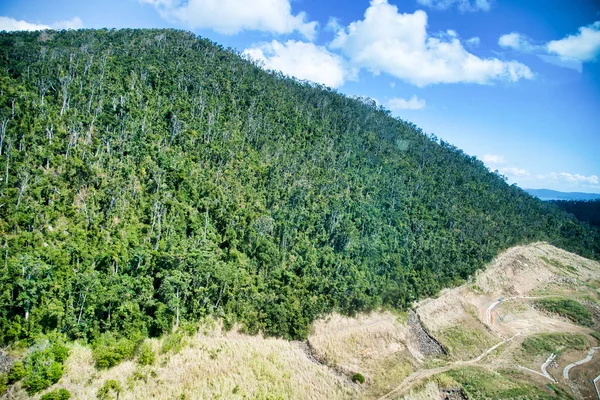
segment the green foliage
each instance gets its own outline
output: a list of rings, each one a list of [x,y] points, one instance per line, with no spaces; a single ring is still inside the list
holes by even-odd
[[[184,343],[182,335],[177,333],[173,333],[164,337],[160,352],[164,354],[171,352],[177,354],[183,347]]]
[[[227,327],[239,321],[247,331],[292,338],[306,338],[310,322],[324,313],[367,311],[382,306],[406,309],[417,299],[436,294],[441,288],[459,284],[503,250],[517,244],[544,240],[587,257],[600,257],[600,235],[554,205],[536,200],[470,155],[405,121],[396,119],[369,99],[344,96],[331,89],[267,72],[233,52],[190,33],[172,30],[135,30],[127,29],[48,32],[0,32],[0,198],[0,232],[3,268],[0,272],[0,343],[11,343],[58,331],[93,343],[108,332],[137,343],[139,337],[158,336],[210,315],[222,319]],[[95,346],[97,366],[108,367],[131,355],[131,343]]]
[[[563,264],[559,261],[555,259],[549,259],[546,257],[544,257],[542,255],[541,259],[545,262],[550,265],[552,265],[560,269],[565,270],[568,272],[574,273],[578,272],[576,268],[570,265],[565,265]]]
[[[53,337],[51,342],[46,339],[39,339],[32,347],[28,349],[23,361],[16,361],[13,365],[8,375],[7,379],[8,383],[12,383],[22,380],[22,384],[26,391],[31,395],[43,390],[55,383],[59,381],[63,374],[63,364],[69,354],[69,350],[57,337]]]
[[[45,394],[40,397],[40,400],[67,400],[71,398],[71,394],[70,393],[67,389],[61,388],[59,389],[55,389],[50,392]]]
[[[443,330],[439,334],[439,339],[449,354],[454,355],[468,356],[469,358],[473,358],[482,353],[481,352],[490,347],[494,344],[494,340],[492,339],[483,331],[462,326],[453,326]]]
[[[9,383],[11,384],[21,380],[24,376],[25,376],[26,372],[23,362],[19,361],[15,361],[12,366],[8,374],[7,378]]]
[[[3,396],[6,392],[8,388],[9,381],[6,373],[0,373],[0,396]]]
[[[559,298],[548,298],[536,300],[535,304],[539,307],[547,311],[555,313],[568,318],[579,325],[586,326],[593,326],[593,320],[590,311],[583,305],[577,301],[571,299]]]
[[[464,367],[451,370],[445,373],[460,385],[469,399],[519,399],[538,400],[568,398],[561,393],[557,394],[556,392],[543,390],[526,381],[523,377],[513,374],[491,371],[482,368],[472,367]]]
[[[581,334],[557,333],[544,333],[540,334],[529,336],[522,342],[522,348],[527,354],[536,355],[554,353],[559,354],[568,349],[583,350],[587,349],[588,345],[588,341],[585,335]]]
[[[600,345],[600,332],[597,332],[595,331],[590,333],[592,337],[593,337],[598,341],[598,345]]]
[[[119,382],[115,380],[107,380],[103,385],[97,392],[97,398],[100,400],[108,400],[113,399],[113,393],[114,397],[118,399],[119,395],[122,391],[122,388]]]
[[[145,342],[140,347],[137,362],[141,365],[153,365],[156,360],[156,353],[152,347],[149,343]]]
[[[106,368],[110,368],[118,364],[124,360],[132,358],[136,349],[136,344],[133,340],[126,338],[117,338],[113,335],[108,333],[103,335],[94,343],[92,355],[97,368],[105,369]]]
[[[355,373],[352,377],[352,381],[355,383],[363,384],[365,381],[365,379],[363,375],[359,373]]]
[[[579,220],[590,224],[591,226],[600,227],[600,199],[593,200],[555,200],[550,201],[565,211],[574,215]]]

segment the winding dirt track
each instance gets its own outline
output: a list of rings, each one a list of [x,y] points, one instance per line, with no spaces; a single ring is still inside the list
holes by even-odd
[[[457,361],[445,366],[436,368],[417,371],[410,375],[397,387],[378,399],[381,400],[391,399],[393,396],[398,395],[410,389],[414,384],[423,379],[433,375],[447,371],[456,367],[470,365],[477,363],[490,353],[502,345],[511,341],[522,333],[518,333],[510,338],[504,338],[498,330],[493,326],[492,321],[491,314],[494,308],[499,304],[504,301],[519,299],[530,299],[541,298],[539,297],[516,297],[505,299],[501,299],[491,304],[486,311],[487,321],[487,325],[502,341],[488,349],[477,357],[466,361]]]
[[[436,368],[417,371],[410,375],[397,387],[378,399],[381,400],[391,399],[392,396],[399,395],[412,388],[414,384],[423,379],[433,375],[447,371],[456,367],[475,364],[480,361],[487,355],[502,345],[513,340],[516,337],[522,334],[522,331],[509,338],[505,338],[499,330],[494,325],[492,319],[492,313],[494,308],[500,304],[507,301],[522,300],[532,300],[553,297],[551,296],[518,296],[509,298],[501,298],[489,306],[486,311],[486,326],[499,337],[502,341],[498,343],[477,357],[471,360],[454,362],[446,366]],[[535,371],[525,367],[516,366],[549,379],[554,382],[557,380],[547,372],[547,366],[557,357],[553,352],[541,366],[541,372]],[[594,347],[588,352],[588,356],[582,360],[569,365],[563,370],[563,376],[568,380],[568,373],[572,368],[587,362],[591,360],[595,350],[600,350],[600,347]],[[600,375],[596,379],[600,381]],[[598,396],[600,400],[600,392]]]
[[[575,367],[583,364],[589,362],[592,358],[596,350],[600,350],[600,347],[593,347],[588,351],[587,356],[583,359],[579,361],[573,363],[566,366],[563,371],[563,376],[565,379],[569,379],[568,375],[570,370]]]

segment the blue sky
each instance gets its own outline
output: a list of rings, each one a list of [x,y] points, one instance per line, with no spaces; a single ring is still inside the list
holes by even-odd
[[[156,28],[167,27],[185,29],[242,52],[268,68],[279,69],[288,74],[326,84],[345,94],[371,97],[398,116],[480,158],[493,170],[498,170],[522,187],[600,193],[600,3],[592,0],[519,0],[373,0],[369,1],[265,0],[18,0],[5,0],[0,5],[0,30],[94,28]]]

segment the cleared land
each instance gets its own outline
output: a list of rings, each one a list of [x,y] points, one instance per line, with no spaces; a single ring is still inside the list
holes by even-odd
[[[600,360],[600,352],[596,351],[587,362],[569,368],[568,379],[564,377],[564,368],[586,358],[590,349],[599,345],[600,264],[542,243],[508,249],[468,283],[416,304],[412,315],[383,312],[349,317],[335,314],[314,322],[308,341],[302,343],[222,331],[218,323],[191,336],[184,336],[181,347],[164,351],[167,338],[149,341],[157,359],[152,365],[141,366],[137,357],[107,370],[99,370],[94,365],[91,348],[77,344],[73,346],[63,378],[52,388],[65,387],[78,399],[95,399],[102,385],[113,378],[121,385],[120,399],[158,398],[289,399],[391,399],[395,398],[422,399],[438,398],[441,394],[464,398],[552,398],[557,395],[591,399],[595,390],[589,380],[596,377]],[[10,398],[24,398],[24,391],[12,390]],[[358,375],[364,377],[365,383],[354,383]],[[542,367],[555,382],[542,374]],[[549,302],[538,303],[542,299],[553,299]],[[547,362],[552,353],[556,357]]]

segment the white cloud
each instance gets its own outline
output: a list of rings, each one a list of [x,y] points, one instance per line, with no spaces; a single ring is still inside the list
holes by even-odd
[[[162,17],[170,21],[179,22],[190,28],[207,28],[223,34],[235,34],[245,30],[253,30],[281,34],[287,34],[297,31],[310,40],[316,36],[317,21],[307,22],[305,13],[301,12],[296,15],[292,15],[290,0],[191,0],[187,1],[179,0],[138,0],[144,3],[151,4],[158,10]]]
[[[417,0],[417,3],[423,6],[439,10],[444,10],[448,9],[452,7],[456,7],[462,12],[489,11],[491,7],[492,0]]]
[[[514,32],[503,35],[499,38],[498,44],[502,47],[535,54],[546,62],[562,67],[574,69],[580,72],[582,71],[582,63],[596,60],[600,55],[600,21],[597,21],[592,24],[578,29],[579,34],[569,35],[562,39],[558,40],[554,40],[541,44],[535,44],[528,38],[521,34]]]
[[[487,164],[504,164],[505,162],[504,157],[500,155],[488,154],[484,154],[481,158],[482,161]]]
[[[499,169],[499,172],[504,175],[509,176],[525,177],[529,177],[530,175],[528,171],[524,169],[513,167],[505,167]]]
[[[78,17],[75,17],[70,20],[58,21],[53,23],[52,25],[54,29],[80,29],[84,28],[82,20]]]
[[[336,37],[329,47],[341,50],[355,66],[366,68],[376,74],[384,72],[418,86],[439,83],[472,83],[485,84],[500,80],[513,82],[523,78],[530,79],[534,76],[528,67],[516,61],[502,61],[496,58],[480,58],[466,51],[454,31],[448,31],[444,34],[432,36],[427,33],[427,14],[419,9],[412,14],[408,13],[400,14],[396,6],[388,4],[387,0],[371,0],[370,7],[366,10],[363,20],[353,22],[345,29],[338,31]]]
[[[600,54],[600,20],[587,26],[579,28],[579,34],[571,35],[559,40],[554,40],[547,43],[547,48],[549,53],[558,55],[563,58],[577,60],[583,62],[595,60]]]
[[[393,111],[400,110],[418,110],[423,109],[426,105],[426,101],[422,99],[418,99],[416,95],[414,95],[408,100],[401,98],[393,98],[389,100],[387,105],[389,109]]]
[[[325,47],[306,42],[289,40],[284,43],[274,40],[269,43],[263,43],[247,49],[242,53],[245,55],[264,64],[267,69],[279,70],[286,74],[299,78],[317,82],[335,88],[340,86],[348,79],[354,79],[354,74],[346,68],[344,60],[338,55],[330,53]]]
[[[590,185],[598,185],[600,182],[598,176],[596,175],[585,176],[580,174],[574,174],[563,172],[558,173],[552,173],[545,177],[548,180],[557,181],[561,181],[569,183],[585,184]]]
[[[600,178],[596,175],[591,175],[587,176],[580,174],[575,174],[564,172],[554,172],[546,174],[539,174],[535,175],[522,168],[514,167],[504,167],[499,169],[500,174],[507,176],[513,182],[518,180],[522,184],[533,185],[541,187],[559,187],[575,189],[591,188],[600,189]]]
[[[73,19],[64,21],[57,21],[49,25],[32,23],[22,20],[18,20],[4,16],[0,16],[0,31],[33,31],[50,29],[54,29],[58,30],[63,29],[78,29],[83,28],[83,23],[79,17],[74,17]]]
[[[18,20],[4,16],[0,16],[0,30],[5,31],[33,31],[40,30],[51,29],[51,27],[47,25],[30,23],[23,20]]]
[[[480,44],[480,38],[478,37],[473,37],[471,38],[466,40],[466,43],[469,47],[474,48],[479,46]]]
[[[544,47],[545,46],[535,45],[531,43],[530,39],[523,35],[516,32],[513,32],[508,34],[502,35],[499,39],[498,44],[502,47],[506,48],[510,48],[526,52],[530,52],[543,51]]]

